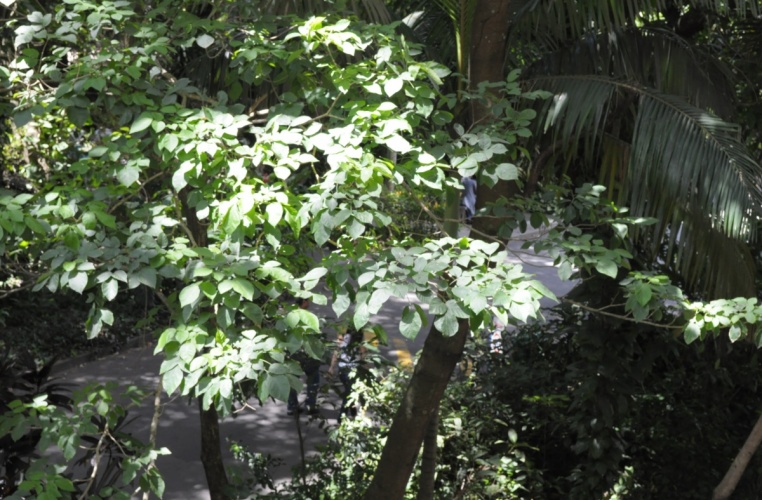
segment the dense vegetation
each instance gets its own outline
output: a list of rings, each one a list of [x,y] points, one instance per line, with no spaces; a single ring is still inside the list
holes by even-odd
[[[164,392],[199,400],[203,461],[212,499],[233,495],[219,450],[217,425],[239,399],[282,400],[301,386],[296,351],[323,358],[326,346],[317,316],[288,300],[296,296],[331,306],[336,316],[360,330],[390,297],[416,297],[399,318],[399,332],[408,338],[429,330],[414,372],[380,368],[364,390],[368,418],[345,422],[305,476],[282,488],[285,497],[372,498],[706,498],[757,420],[758,324],[756,241],[761,176],[759,42],[761,12],[755,1],[523,1],[473,0],[329,2],[65,1],[61,2],[4,1],[0,68],[3,158],[0,164],[0,325],[14,327],[29,308],[63,309],[72,301],[87,308],[80,320],[86,340],[151,331],[156,338]],[[49,365],[20,376],[13,361],[31,356],[46,362],[51,331],[26,323],[1,339],[6,353],[0,425],[4,495],[126,497],[136,489],[161,495],[164,485],[153,461],[164,451],[122,435],[125,412],[112,388],[100,387],[70,397],[45,381]],[[543,224],[553,226],[541,240],[527,244],[554,257],[562,277],[581,280],[548,322],[537,322],[540,299],[554,294],[506,260],[508,236]],[[54,442],[70,462],[82,442],[93,443],[91,457],[108,456],[105,476],[91,466],[80,478],[33,454]],[[479,178],[479,209],[470,237],[456,238],[460,177]],[[479,335],[496,319],[519,328],[504,337],[504,355],[486,352]],[[740,486],[736,475],[716,490],[716,497],[758,494],[757,478],[749,474]],[[127,396],[137,405],[142,394],[129,387]],[[408,15],[407,24],[387,22]]]

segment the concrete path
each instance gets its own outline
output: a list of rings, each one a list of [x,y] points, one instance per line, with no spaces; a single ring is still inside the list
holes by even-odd
[[[157,438],[158,444],[171,450],[172,455],[159,458],[158,466],[166,483],[166,500],[207,500],[209,496],[200,459],[199,418],[197,405],[183,397],[168,400],[165,394],[162,401],[164,406]],[[295,417],[287,417],[284,403],[267,402],[264,406],[247,407],[221,422],[221,435],[224,450],[230,449],[223,441],[240,441],[251,450],[283,459],[285,465],[273,470],[276,481],[290,478],[290,467],[300,463],[300,447]],[[153,347],[148,345],[68,369],[58,376],[65,380],[80,385],[96,382],[114,381],[122,387],[134,384],[142,386],[153,392],[156,386],[161,359],[152,355]],[[404,362],[423,345],[425,334],[420,334],[413,342],[399,335],[398,323],[402,310],[409,301],[392,298],[371,321],[382,325],[389,334],[390,343],[385,353],[389,358]],[[533,274],[559,296],[564,295],[574,284],[559,280],[556,270],[548,258],[520,250],[521,241],[511,242],[509,247],[514,253],[509,260],[524,265],[525,272]],[[152,398],[148,398],[142,407],[130,411],[130,415],[138,418],[130,425],[134,435],[147,443],[148,431],[153,411]],[[306,450],[315,450],[315,445],[325,440],[325,429],[318,425],[318,421],[301,415],[300,422]],[[335,424],[338,413],[334,408],[336,401],[334,396],[323,404],[322,415],[329,427]],[[331,309],[314,307],[316,314],[333,318]],[[552,305],[550,301],[544,300],[544,306]],[[229,451],[226,456],[233,462]]]

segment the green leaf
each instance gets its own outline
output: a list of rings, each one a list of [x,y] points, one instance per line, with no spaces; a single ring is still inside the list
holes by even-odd
[[[737,325],[734,325],[730,327],[728,334],[731,341],[731,342],[735,342],[741,338],[743,332],[741,328]]]
[[[445,336],[447,337],[455,335],[458,329],[458,321],[455,315],[449,310],[443,315],[434,322],[435,327]]]
[[[148,112],[142,112],[138,117],[133,123],[130,129],[130,134],[134,134],[142,131],[146,129],[150,126],[153,121],[152,115]]]
[[[384,91],[387,96],[391,97],[402,89],[403,83],[401,78],[396,78],[388,80],[384,83]]]
[[[604,275],[608,276],[612,278],[616,278],[618,270],[617,265],[613,261],[605,259],[601,259],[595,263],[595,267],[598,272]]]
[[[391,295],[391,292],[387,289],[376,289],[371,296],[367,304],[368,308],[370,314],[377,314],[381,308]]]
[[[128,164],[122,168],[117,172],[117,178],[122,185],[128,187],[137,181],[139,177],[140,173],[140,169],[139,169],[133,165]]]
[[[103,296],[105,297],[107,301],[111,301],[117,296],[118,292],[118,281],[112,278],[102,283],[101,287]]]
[[[287,401],[289,393],[291,388],[287,376],[281,375],[275,375],[263,374],[259,393],[258,394],[259,398],[263,401],[271,397],[281,401]]]
[[[268,204],[266,208],[266,212],[268,217],[267,220],[270,225],[275,226],[281,221],[283,214],[283,208],[281,204],[276,202]]]
[[[68,287],[74,291],[81,294],[85,289],[88,283],[88,279],[87,274],[83,272],[79,272],[68,280]]]
[[[250,281],[240,278],[236,278],[232,280],[231,279],[232,289],[247,300],[252,302],[254,294],[254,287]]]
[[[180,305],[183,307],[191,305],[195,303],[199,298],[201,294],[201,290],[198,284],[193,283],[184,288],[180,293],[179,296]]]
[[[701,329],[695,321],[691,320],[685,328],[684,335],[684,341],[688,344],[690,344],[701,336]]]
[[[196,38],[196,44],[200,47],[204,49],[205,49],[211,46],[215,41],[215,39],[211,36],[207,34],[202,34]]]
[[[652,297],[652,291],[650,286],[646,284],[642,284],[642,285],[638,287],[635,293],[635,297],[639,304],[643,306],[647,305],[650,301]]]
[[[404,308],[399,328],[400,328],[400,333],[405,337],[411,339],[415,338],[423,326],[422,318],[414,306],[409,305]]]
[[[134,273],[134,274],[138,281],[142,284],[152,289],[156,288],[157,273],[155,269],[150,267],[145,267]]]
[[[347,311],[351,304],[351,302],[348,293],[341,293],[336,296],[332,304],[332,308],[337,317],[339,317]]]
[[[519,176],[517,167],[515,165],[507,163],[502,163],[497,166],[495,172],[498,178],[500,179],[509,181],[518,179]]]
[[[168,371],[163,374],[162,382],[164,389],[168,395],[172,395],[175,392],[182,382],[184,377],[184,373],[178,364],[176,365]]]

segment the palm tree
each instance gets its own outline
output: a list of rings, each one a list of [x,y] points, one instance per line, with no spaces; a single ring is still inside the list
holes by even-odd
[[[551,91],[555,96],[545,105],[533,148],[541,154],[530,169],[529,190],[544,173],[547,178],[557,174],[548,160],[555,157],[574,167],[577,180],[596,178],[609,185],[609,196],[630,204],[634,214],[658,218],[654,229],[636,234],[646,265],[660,263],[683,280],[695,294],[711,297],[754,295],[754,264],[748,244],[753,240],[761,204],[762,168],[746,147],[744,128],[731,122],[737,115],[738,68],[732,68],[735,59],[701,49],[708,22],[753,28],[735,32],[744,40],[761,32],[760,7],[755,0],[728,2],[720,0],[628,0],[616,3],[605,0],[414,0],[393,2],[399,13],[409,15],[413,29],[441,58],[470,79],[471,85],[504,79],[506,66],[524,68],[526,85]],[[384,498],[386,485],[397,484],[404,488],[409,472],[399,467],[402,450],[387,453],[392,441],[405,440],[404,432],[395,433],[396,419],[366,498]],[[427,423],[401,419],[416,438],[405,453],[417,452]],[[463,326],[452,339],[429,338],[421,356],[431,347],[450,354]],[[480,185],[479,198],[482,207],[507,192],[491,192]],[[488,118],[489,109],[475,105],[466,119],[477,121]],[[431,414],[414,407],[406,396],[398,413]],[[476,219],[475,227],[495,231],[482,220]],[[747,78],[746,85],[754,87],[755,80]],[[409,384],[416,384],[417,372]]]
[[[503,19],[491,23],[506,26],[502,55],[507,67],[522,67],[525,85],[551,91],[555,96],[544,103],[534,146],[541,160],[532,165],[527,188],[531,191],[539,178],[553,178],[565,172],[577,180],[596,180],[607,185],[610,199],[629,205],[634,214],[656,218],[660,223],[636,235],[645,263],[663,262],[693,293],[712,298],[755,294],[754,262],[747,244],[755,239],[756,217],[762,206],[762,168],[744,143],[746,129],[734,123],[739,116],[737,85],[754,86],[756,81],[736,64],[737,59],[707,49],[708,37],[718,35],[707,28],[723,24],[735,30],[736,41],[758,39],[762,24],[758,17],[762,10],[755,1],[728,2],[708,0],[681,2],[650,0],[620,2],[517,0],[503,3],[501,11],[486,1],[476,10],[476,0],[441,0],[415,3],[411,8],[421,11],[413,28],[444,57],[454,57],[458,46],[442,40],[471,40],[474,27],[463,19],[474,12],[503,13]],[[486,33],[482,24],[479,39],[473,39],[470,65],[459,49],[456,68],[470,75],[473,84],[496,75],[494,49],[488,62],[476,47],[485,38],[503,40],[499,32]]]

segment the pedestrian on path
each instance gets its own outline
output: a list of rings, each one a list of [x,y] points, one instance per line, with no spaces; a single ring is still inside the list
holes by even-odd
[[[462,177],[461,182],[464,188],[461,199],[460,204],[464,212],[464,217],[466,224],[471,225],[472,223],[472,219],[475,213],[477,197],[476,199],[477,183],[473,176],[469,176],[467,177]]]
[[[353,385],[358,375],[358,369],[365,357],[366,351],[363,340],[363,335],[356,331],[350,331],[346,326],[342,326],[338,329],[337,348],[334,353],[328,373],[331,378],[338,372],[339,379],[343,386],[342,403],[339,419],[339,423],[343,416],[347,415],[354,418],[357,414],[357,409],[355,405],[350,403]]]

